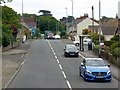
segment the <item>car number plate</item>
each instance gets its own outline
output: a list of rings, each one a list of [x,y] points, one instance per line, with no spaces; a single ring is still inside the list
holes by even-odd
[[[102,76],[98,76],[95,78],[101,79],[105,77]]]

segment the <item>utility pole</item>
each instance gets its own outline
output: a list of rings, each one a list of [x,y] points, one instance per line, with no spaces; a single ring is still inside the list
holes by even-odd
[[[67,16],[68,18],[67,12],[67,8],[65,8],[66,10],[66,33],[68,30],[68,28],[67,23],[68,23]]]
[[[24,23],[23,18],[23,0],[22,1],[22,32],[23,30],[23,21]]]
[[[99,0],[99,58],[101,58],[101,44],[100,46],[101,42],[101,1]]]
[[[92,5],[92,26],[91,37],[93,35],[94,31],[94,7]],[[92,41],[93,43],[93,40],[91,40]],[[92,39],[92,37],[90,38]]]
[[[72,4],[72,41],[73,39],[73,34],[74,28],[73,17],[73,12],[74,14],[73,7],[73,0],[71,0]]]

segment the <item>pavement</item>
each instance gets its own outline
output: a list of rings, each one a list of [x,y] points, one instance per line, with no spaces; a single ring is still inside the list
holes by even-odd
[[[3,86],[4,88],[15,74],[19,68],[21,64],[24,60],[26,58],[26,54],[30,51],[29,50],[32,40],[26,40],[26,41],[18,46],[19,47],[13,48],[12,49],[2,52],[1,56],[2,54],[2,67],[1,66],[0,68],[2,68],[2,88]]]
[[[80,55],[81,54],[86,58],[97,58],[100,57],[96,55],[92,50],[88,50],[88,46],[86,44],[84,47],[84,52],[80,51]],[[120,76],[119,76],[118,72],[120,72],[120,69],[116,66],[111,63],[107,60],[105,60],[106,63],[112,65],[110,67],[111,73],[112,71],[112,76],[117,79],[120,80]]]

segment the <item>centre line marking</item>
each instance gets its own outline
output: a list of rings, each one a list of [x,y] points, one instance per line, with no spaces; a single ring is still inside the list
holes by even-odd
[[[58,65],[60,63],[58,59],[57,58]]]
[[[56,59],[58,64],[59,64],[59,66],[65,79],[67,79],[67,76],[66,76],[65,72],[64,72],[59,60],[58,59],[54,50],[52,46],[48,40],[47,41]],[[69,88],[71,89],[69,90],[73,90],[72,89],[70,82],[67,80],[66,80],[68,87]]]
[[[68,80],[65,81],[67,82],[69,88],[71,89],[69,90],[72,90],[72,88]]]
[[[54,57],[57,59],[57,56]]]
[[[66,78],[67,78],[63,70],[62,73],[65,79]]]
[[[61,65],[60,63],[59,65],[60,69],[63,70],[62,66]]]

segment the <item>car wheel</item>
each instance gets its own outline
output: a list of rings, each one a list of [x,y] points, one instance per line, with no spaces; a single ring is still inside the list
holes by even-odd
[[[77,46],[79,46],[79,43],[74,44]]]
[[[85,71],[84,73],[84,79],[86,82]]]
[[[68,55],[64,54],[65,57],[68,57],[66,56]]]

